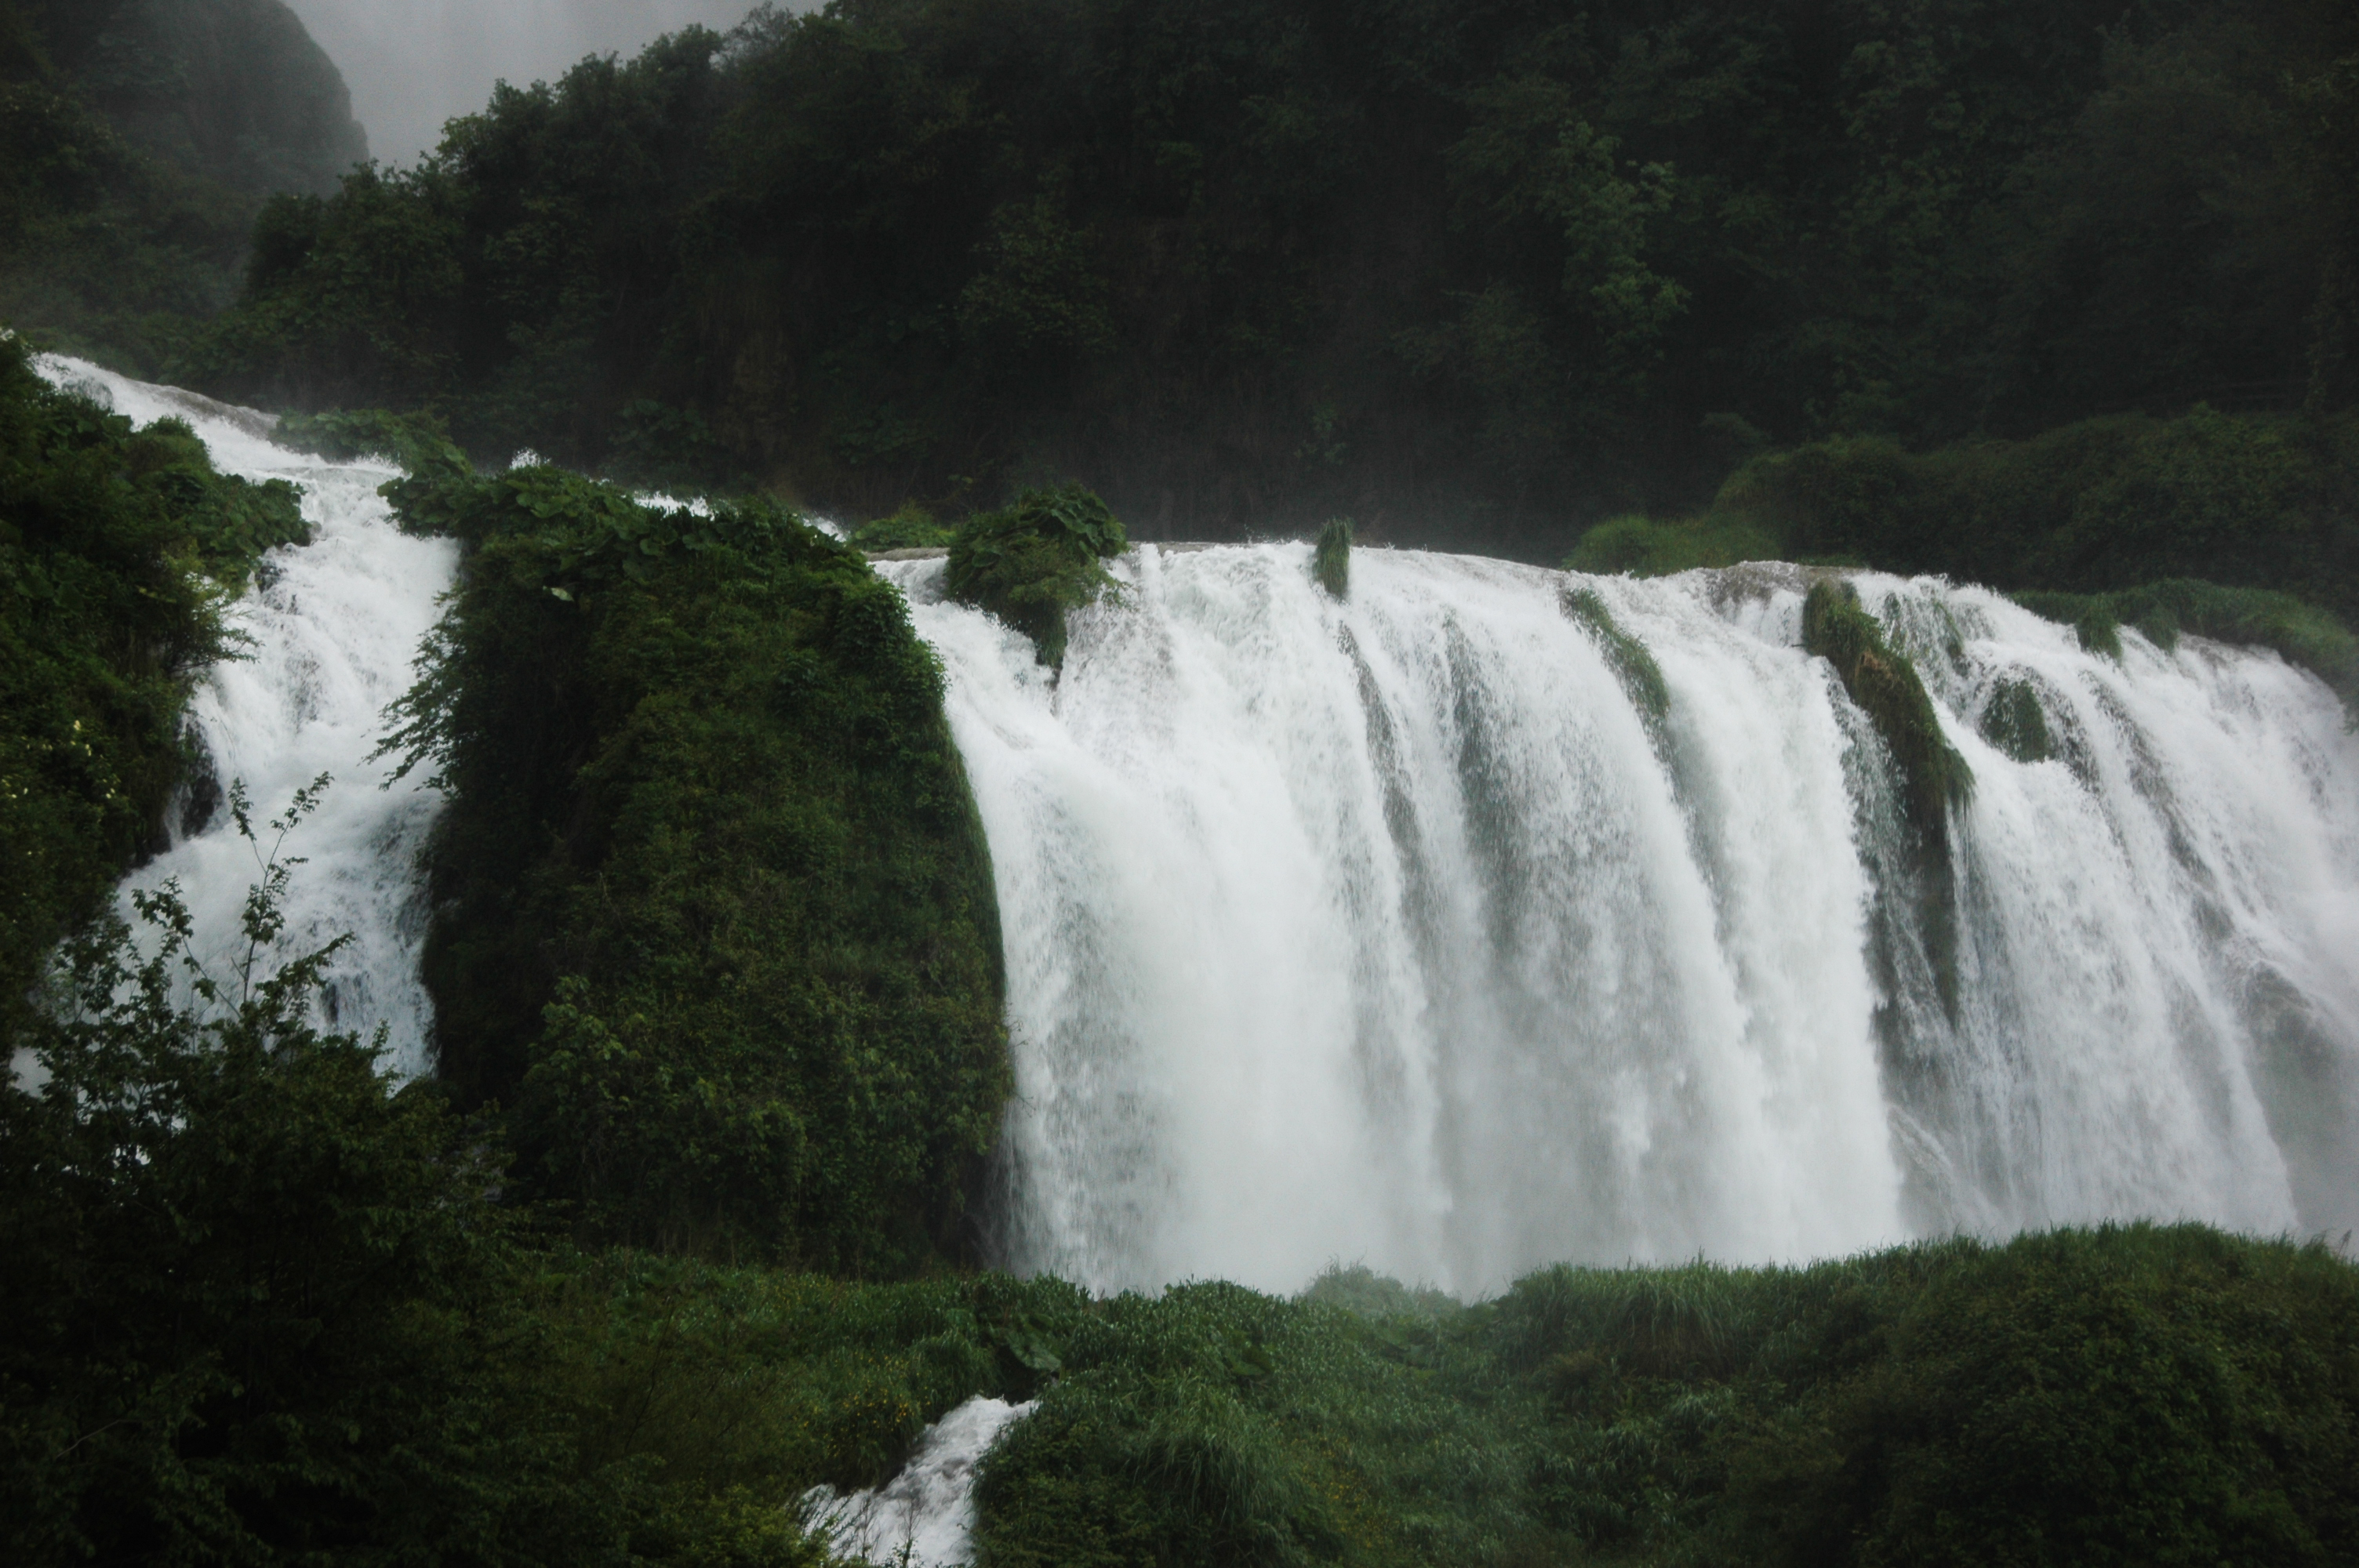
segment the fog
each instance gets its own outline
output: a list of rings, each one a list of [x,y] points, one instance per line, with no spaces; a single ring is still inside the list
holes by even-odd
[[[436,145],[446,119],[480,109],[499,79],[520,85],[554,78],[586,54],[612,51],[628,56],[657,37],[696,22],[722,30],[740,22],[756,0],[288,0],[350,85],[354,115],[367,130],[371,154],[387,163],[409,164]]]

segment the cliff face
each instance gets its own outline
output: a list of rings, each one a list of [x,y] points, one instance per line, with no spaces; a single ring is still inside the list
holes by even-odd
[[[32,31],[55,68],[134,145],[243,194],[330,193],[341,174],[368,155],[365,133],[352,116],[348,88],[332,62],[282,0],[27,0]]]

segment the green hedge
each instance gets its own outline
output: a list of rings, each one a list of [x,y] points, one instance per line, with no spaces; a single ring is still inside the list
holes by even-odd
[[[1008,1083],[995,903],[986,848],[942,710],[940,667],[911,630],[903,600],[855,552],[766,502],[665,513],[552,467],[479,478],[447,447],[387,488],[405,524],[473,542],[398,743],[435,761],[454,796],[430,852],[436,908],[424,968],[437,1005],[440,1071],[466,1098],[508,1104],[527,1184],[572,1203],[579,1234],[715,1255],[778,1259],[855,1273],[900,1272],[959,1250],[965,1187],[995,1136]]]

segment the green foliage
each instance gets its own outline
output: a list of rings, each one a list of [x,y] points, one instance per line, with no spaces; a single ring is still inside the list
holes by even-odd
[[[1332,519],[1321,526],[1314,543],[1312,567],[1314,578],[1331,597],[1342,601],[1348,596],[1351,553],[1353,535],[1353,524],[1348,518]]]
[[[1560,600],[1565,612],[1590,633],[1628,697],[1652,728],[1658,730],[1669,715],[1669,693],[1658,665],[1644,645],[1621,628],[1603,599],[1593,588],[1568,588]]]
[[[2119,659],[2118,625],[2133,625],[2164,651],[2170,650],[2182,632],[2219,641],[2272,648],[2292,664],[2307,668],[2337,691],[2348,708],[2359,708],[2359,640],[2334,615],[2286,593],[2181,579],[2170,579],[2110,593],[2083,595],[2033,592],[2017,594],[2017,601],[2043,616],[2078,628],[2083,645]]]
[[[117,876],[158,834],[166,801],[184,765],[180,724],[190,676],[232,649],[217,611],[266,547],[309,538],[291,486],[254,483],[216,473],[189,427],[168,419],[140,429],[79,395],[52,389],[33,372],[22,342],[0,339],[0,1029],[8,1028],[50,945],[93,913]]]
[[[2199,1227],[2132,1227],[2028,1236],[2000,1249],[1951,1240],[1796,1269],[1549,1269],[1522,1279],[1498,1302],[1469,1309],[1356,1271],[1332,1271],[1295,1303],[1215,1283],[1098,1303],[1067,1331],[1063,1375],[986,1461],[980,1493],[985,1560],[1000,1563],[1478,1563],[1586,1560],[1708,1563],[2334,1561],[2359,1539],[2353,1475],[2359,1271],[2321,1248],[2229,1238]]]
[[[802,1525],[793,1492],[678,1442],[679,1429],[611,1397],[647,1371],[646,1339],[607,1325],[653,1317],[627,1290],[608,1286],[596,1322],[574,1306],[572,1280],[531,1249],[532,1214],[501,1202],[502,1162],[488,1127],[456,1117],[436,1085],[386,1076],[381,1044],[313,1026],[323,967],[343,941],[295,956],[283,951],[287,834],[317,806],[323,777],[257,832],[241,786],[231,788],[232,816],[256,860],[234,967],[212,971],[197,961],[190,919],[174,885],[135,896],[144,937],[107,915],[60,947],[39,1012],[2,1037],[19,1068],[0,1082],[0,1308],[11,1328],[0,1349],[0,1551],[31,1568],[86,1562],[679,1564],[683,1568],[818,1568],[826,1553]],[[682,1364],[745,1321],[717,1292],[701,1303],[700,1329],[658,1334]],[[734,1412],[723,1401],[691,1417],[712,1436]],[[828,1472],[817,1457],[801,1455],[788,1483]],[[924,1345],[905,1358],[932,1368]]]
[[[233,301],[257,205],[274,189],[328,190],[366,148],[334,68],[277,0],[190,0],[169,5],[108,0],[6,0],[0,4],[0,319],[39,332],[51,344],[154,376],[164,372],[208,319]]]
[[[2021,442],[1986,442],[1913,453],[1888,440],[1863,438],[1825,441],[1756,460],[1728,481],[1712,515],[1746,519],[1774,530],[1799,556],[1850,555],[1900,572],[1936,572],[2005,588],[2095,594],[2176,578],[2294,593],[2349,618],[2359,611],[2359,414],[2323,419],[2226,415],[2202,408],[2170,421],[2129,415],[2086,421]]]
[[[479,477],[449,449],[386,487],[407,526],[456,535],[474,546],[391,746],[434,763],[454,796],[429,856],[437,914],[424,964],[437,1004],[439,1067],[463,1098],[511,1104],[524,1185],[571,1202],[578,1235],[717,1255],[778,1258],[858,1273],[903,1271],[959,1249],[965,1183],[995,1132],[1007,1083],[995,908],[987,852],[942,711],[940,667],[911,630],[902,599],[853,551],[766,501],[666,512],[550,466]]]
[[[1097,496],[1077,484],[1026,491],[1006,510],[973,514],[959,525],[950,543],[945,586],[951,597],[991,612],[1032,640],[1041,664],[1060,668],[1066,643],[1066,611],[1091,603],[1117,584],[1098,563],[1128,548],[1124,527]]]
[[[273,433],[273,439],[281,446],[339,461],[372,458],[415,469],[447,457],[448,423],[433,414],[402,415],[381,409],[353,409],[283,416]]]
[[[877,552],[895,549],[943,547],[951,543],[953,529],[938,522],[930,512],[914,503],[907,503],[891,515],[865,522],[851,533],[850,543],[865,552]]]
[[[1572,526],[1637,508],[1678,515],[1768,442],[1880,436],[1918,445],[2036,430],[2126,408],[2347,406],[2359,385],[2359,224],[2352,220],[2359,27],[2337,1],[1940,0],[1911,10],[1848,0],[1803,10],[1616,0],[1581,8],[1411,0],[1340,10],[1304,0],[1112,0],[1090,5],[972,5],[957,0],[851,0],[811,15],[760,12],[726,39],[691,28],[626,61],[588,59],[547,88],[500,91],[416,177],[356,176],[328,203],[302,260],[265,269],[200,362],[235,395],[449,409],[461,444],[489,460],[525,446],[594,469],[665,421],[702,420],[692,465],[734,466],[852,516],[1032,470],[1082,474],[1124,514],[1208,537],[1381,503],[1449,537],[1554,557]]]
[[[1778,558],[1784,552],[1778,538],[1768,530],[1745,518],[1712,515],[1680,521],[1659,521],[1637,515],[1624,515],[1599,524],[1584,534],[1564,563],[1565,569],[1596,575],[1662,576],[1697,568],[1734,566],[1745,561]]]
[[[1830,578],[1812,585],[1802,611],[1802,645],[1810,654],[1829,659],[1848,693],[1873,722],[1899,768],[1909,817],[1929,843],[1946,844],[1948,809],[1969,799],[1973,786],[1972,770],[1943,735],[1934,708],[1907,654],[1888,645],[1878,622],[1862,607],[1855,589],[1846,580]]]

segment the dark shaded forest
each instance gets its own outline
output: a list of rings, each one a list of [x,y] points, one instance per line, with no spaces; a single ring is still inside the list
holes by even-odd
[[[1886,437],[1912,447],[2028,435],[2099,414],[2332,410],[2350,403],[2359,134],[2359,18],[2328,0],[1960,0],[1594,5],[1190,0],[846,0],[814,16],[760,11],[726,38],[694,30],[528,89],[504,88],[416,172],[363,171],[331,198],[281,197],[262,215],[242,301],[182,368],[213,391],[266,403],[434,407],[480,457],[521,448],[639,479],[758,481],[813,504],[871,516],[911,499],[954,513],[1030,481],[1076,477],[1105,494],[1137,536],[1234,536],[1354,514],[1364,538],[1459,544],[1549,559],[1603,516],[1693,510],[1755,452],[1833,436]]]

